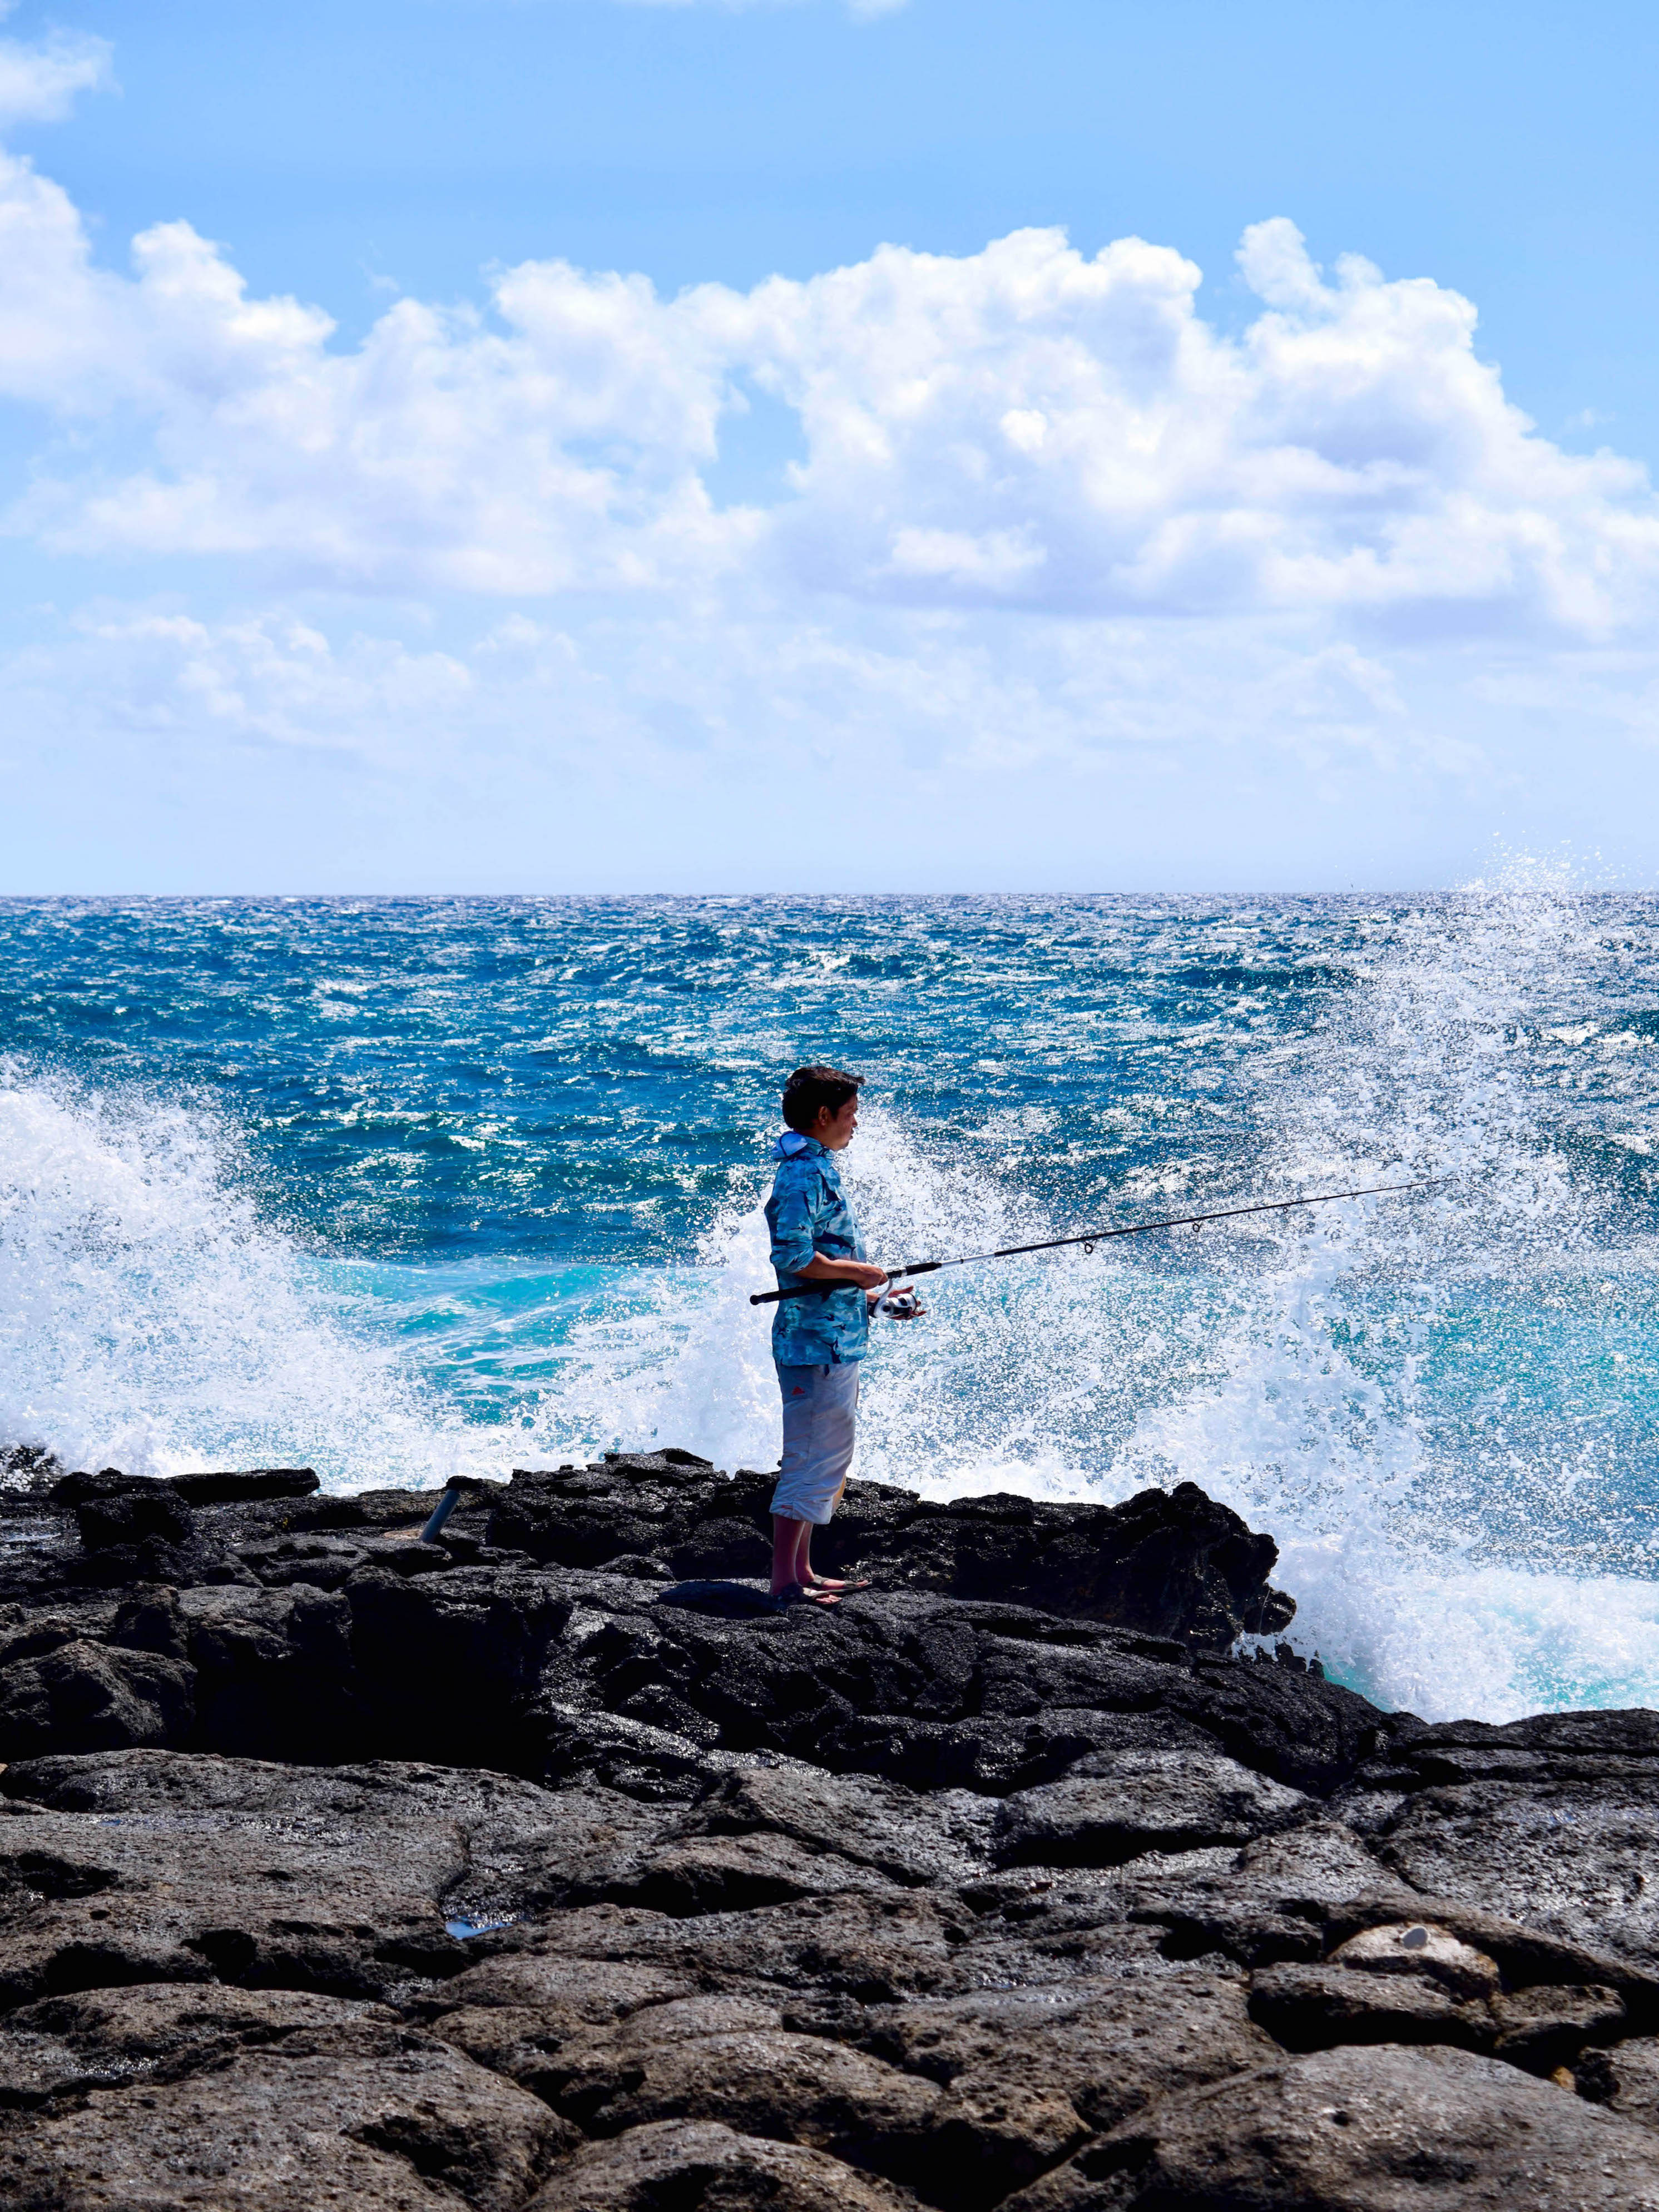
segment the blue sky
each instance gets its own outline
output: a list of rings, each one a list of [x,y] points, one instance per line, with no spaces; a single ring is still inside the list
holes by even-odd
[[[300,0],[275,11],[91,1],[68,15],[19,8],[13,33],[64,21],[110,40],[122,94],[82,100],[74,118],[17,136],[101,222],[108,251],[149,223],[181,216],[229,246],[252,287],[317,300],[351,333],[383,304],[375,275],[426,298],[477,297],[483,266],[559,254],[587,267],[641,270],[666,290],[710,279],[744,288],[777,270],[803,279],[890,241],[960,255],[1023,225],[1060,223],[1086,252],[1127,232],[1180,247],[1206,270],[1211,313],[1244,313],[1230,261],[1245,225],[1282,212],[1298,222],[1316,259],[1362,252],[1393,276],[1428,275],[1473,298],[1510,395],[1552,435],[1584,441],[1584,410],[1626,450],[1652,459],[1659,408],[1651,368],[1659,270],[1658,13],[1638,5],[1389,5],[1111,4],[1111,0],[918,0],[860,22],[836,0],[744,8],[570,0]]]
[[[89,4],[12,9],[0,82],[10,155],[0,267],[1,755],[25,832],[0,859],[0,890],[1391,887],[1457,879],[1507,842],[1645,881],[1659,868],[1659,525],[1645,472],[1655,452],[1655,18],[1634,8],[969,4],[627,5],[617,0],[303,0],[278,12]]]

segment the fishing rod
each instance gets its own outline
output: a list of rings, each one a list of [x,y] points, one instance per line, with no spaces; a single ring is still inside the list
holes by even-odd
[[[986,1253],[908,1264],[889,1272],[888,1284],[951,1267],[1079,1245],[1087,1255],[1101,1242],[1182,1226],[1200,1226],[1211,1222],[1275,1211],[1284,1211],[1364,1195],[1386,1194],[1443,1185],[1455,1178],[1444,1176],[1389,1186],[1376,1186],[1256,1204],[1188,1217],[1164,1218],[1093,1231],[1077,1236],[995,1249]],[[823,1281],[750,1295],[751,1306],[823,1294],[848,1285]]]

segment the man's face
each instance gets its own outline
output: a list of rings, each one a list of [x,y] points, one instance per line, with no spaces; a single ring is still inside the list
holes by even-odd
[[[813,1133],[817,1140],[828,1150],[839,1151],[849,1144],[856,1130],[859,1100],[856,1093],[833,1115],[828,1108],[820,1109],[817,1124]]]

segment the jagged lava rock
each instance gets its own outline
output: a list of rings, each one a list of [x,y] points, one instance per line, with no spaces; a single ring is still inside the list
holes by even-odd
[[[434,2212],[441,2206],[514,2212],[574,2136],[540,2101],[447,2045],[375,2009],[288,1996],[208,2000],[191,1993],[137,1991],[36,2010],[45,2033],[87,2069],[56,2099],[0,2125],[0,2200],[18,2212],[190,2206],[216,2212],[293,2212],[294,2206],[334,2203],[372,2212]],[[0,2068],[21,2031],[0,2032]],[[126,2081],[105,2080],[122,2065],[132,2069]]]
[[[1495,2060],[1455,2050],[1387,2047],[1334,2051],[1249,2072],[1185,2100],[1164,2102],[1143,2122],[1128,2123],[1009,2202],[1011,2212],[1513,2212],[1522,2206],[1559,2208],[1559,2212],[1654,2212],[1659,2206],[1659,2137],[1553,2085],[1534,2083]]]
[[[830,1612],[765,1607],[767,1476],[724,1477],[689,1454],[664,1451],[467,1491],[437,1542],[422,1539],[433,1497],[392,1490],[328,1498],[304,1468],[141,1480],[30,1464],[0,1504],[0,2194],[21,2206],[287,2207],[294,2203],[617,2212],[968,2212],[1197,2208],[1642,2207],[1659,2167],[1659,1960],[1644,1873],[1659,1845],[1659,1716],[1566,1715],[1496,1729],[1385,1714],[1300,1662],[1229,1656],[1240,1628],[1282,1625],[1270,1543],[1188,1486],[1102,1510],[981,1498],[947,1507],[855,1485],[821,1556],[868,1570],[878,1585]]]
[[[899,1488],[853,1480],[817,1547],[827,1572],[855,1569],[879,1577],[884,1586],[1036,1606],[1073,1618],[1109,1622],[1179,1638],[1196,1649],[1225,1650],[1243,1632],[1277,1632],[1293,1618],[1293,1602],[1267,1584],[1278,1548],[1192,1483],[1144,1492],[1117,1507],[1057,1506],[1006,1493],[934,1504]],[[540,1562],[592,1569],[621,1559],[659,1565],[679,1577],[764,1575],[770,1559],[769,1500],[776,1477],[743,1471],[726,1480],[691,1455],[670,1451],[649,1455],[609,1455],[598,1468],[516,1471],[489,1518],[490,1543],[527,1551]]]

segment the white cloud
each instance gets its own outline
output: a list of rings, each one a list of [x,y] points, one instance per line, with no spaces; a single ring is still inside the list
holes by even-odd
[[[898,576],[943,580],[997,593],[1019,586],[1047,557],[1044,549],[1022,532],[1009,531],[975,533],[906,526],[899,529],[893,538],[890,571]]]
[[[106,40],[86,34],[57,32],[34,45],[0,37],[0,128],[17,123],[58,120],[68,112],[76,93],[110,85],[112,50]],[[0,9],[0,16],[12,11],[9,6]]]
[[[228,258],[179,222],[141,234],[129,276],[95,267],[76,214],[61,191],[14,159],[0,182],[0,388],[88,428],[113,410],[150,426],[147,461],[49,467],[12,520],[63,549],[250,556],[299,579],[356,587],[532,594],[569,588],[686,590],[744,571],[781,588],[941,606],[994,603],[1066,612],[1348,610],[1395,622],[1608,635],[1651,619],[1659,568],[1659,519],[1642,470],[1611,453],[1571,455],[1536,434],[1475,352],[1470,304],[1427,279],[1389,282],[1356,257],[1326,280],[1283,219],[1251,228],[1239,259],[1265,310],[1236,342],[1197,313],[1198,269],[1174,251],[1129,238],[1085,258],[1056,230],[1021,231],[960,258],[882,246],[865,262],[801,283],[775,277],[745,294],[708,284],[664,300],[644,278],[530,262],[497,276],[488,313],[399,301],[355,349],[337,348],[328,317],[291,299],[252,299]],[[719,510],[703,482],[724,438],[740,434],[745,379],[798,411],[808,452],[775,508]]]
[[[8,888],[499,889],[1286,888],[1408,885],[1479,869],[1495,826],[1521,843],[1604,842],[1654,861],[1652,818],[1630,795],[1651,790],[1659,717],[1655,666],[1572,649],[1449,659],[1431,647],[1367,653],[1316,619],[1119,617],[1087,621],[860,605],[834,622],[750,594],[719,605],[595,608],[570,595],[540,613],[488,611],[434,639],[417,611],[386,609],[372,628],[344,606],[256,609],[222,617],[104,608],[0,660],[0,761],[13,828],[0,880]]]
[[[1085,257],[1057,230],[1023,230],[960,258],[890,246],[820,276],[659,296],[645,278],[538,260],[501,272],[478,308],[399,300],[353,345],[313,306],[252,295],[228,253],[179,221],[143,233],[124,270],[100,264],[70,197],[24,160],[0,155],[0,396],[35,412],[43,442],[9,528],[58,553],[129,563],[131,600],[50,618],[0,665],[0,741],[29,866],[123,845],[137,821],[171,886],[246,882],[386,883],[777,883],[836,825],[840,882],[1333,882],[1350,866],[1397,882],[1462,866],[1498,817],[1517,839],[1535,818],[1564,835],[1597,806],[1634,821],[1659,734],[1659,515],[1643,470],[1613,453],[1571,455],[1538,434],[1477,353],[1471,304],[1428,279],[1389,280],[1357,256],[1321,271],[1288,221],[1254,226],[1238,258],[1261,308],[1237,337],[1199,313],[1199,270],[1175,250],[1127,238]],[[757,392],[798,420],[802,449],[769,505],[720,506],[708,489]]]

